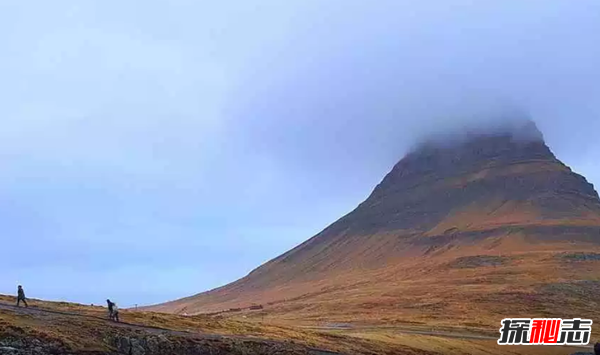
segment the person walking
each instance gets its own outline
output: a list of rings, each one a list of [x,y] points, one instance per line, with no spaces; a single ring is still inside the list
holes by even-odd
[[[116,305],[108,299],[107,298],[108,311],[108,315],[110,320],[114,319],[113,318],[113,307]]]
[[[17,301],[17,307],[19,307],[21,300],[25,305],[25,307],[28,307],[24,291],[21,285],[18,286]]]

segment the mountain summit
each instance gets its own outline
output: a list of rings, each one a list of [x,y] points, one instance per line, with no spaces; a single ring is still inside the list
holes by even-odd
[[[478,130],[422,142],[397,163],[366,200],[354,210],[302,244],[256,269],[247,276],[229,285],[188,298],[156,306],[150,309],[171,312],[207,312],[259,303],[269,305],[272,316],[350,319],[357,314],[362,319],[380,320],[385,310],[388,318],[433,317],[440,312],[465,315],[467,308],[478,315],[494,313],[494,307],[502,306],[498,296],[509,291],[511,302],[523,305],[539,296],[538,314],[545,302],[556,302],[548,292],[548,287],[574,275],[575,269],[581,267],[579,255],[587,255],[582,262],[600,259],[593,251],[600,248],[600,200],[593,186],[556,158],[545,143],[542,135],[533,122],[526,121],[486,131]],[[595,263],[576,276],[583,281],[595,277],[600,269]],[[584,287],[600,287],[587,283]],[[422,303],[430,306],[414,307]]]

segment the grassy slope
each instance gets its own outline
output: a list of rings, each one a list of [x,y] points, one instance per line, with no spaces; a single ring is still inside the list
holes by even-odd
[[[432,352],[415,350],[403,345],[342,335],[283,326],[262,324],[223,319],[219,317],[199,316],[188,317],[173,315],[122,310],[121,321],[130,324],[161,328],[173,331],[199,335],[214,334],[225,336],[225,340],[240,338],[247,339],[284,341],[292,344],[296,344],[353,354],[432,354]],[[104,341],[107,337],[116,334],[135,334],[146,330],[130,326],[120,326],[105,320],[106,310],[101,307],[94,307],[62,302],[46,302],[32,299],[30,303],[32,308],[77,314],[77,316],[48,313],[32,315],[16,313],[12,310],[0,309],[0,336],[8,334],[23,334],[32,335],[37,338],[60,343],[72,351],[106,351],[110,349]],[[13,304],[15,298],[7,296],[0,296],[0,303]],[[184,333],[172,333],[179,336]]]
[[[407,327],[372,328],[357,330],[314,331],[288,325],[261,324],[251,319],[238,320],[204,316],[183,317],[175,315],[128,311],[124,309],[122,316],[124,322],[193,333],[207,333],[240,336],[245,338],[270,339],[296,343],[352,354],[474,354],[566,354],[576,350],[560,347],[500,347],[492,340],[464,340],[430,336],[403,334],[397,330]],[[113,324],[102,319],[105,315],[105,309],[101,307],[92,307],[69,303],[45,302],[32,299],[32,307],[56,311],[74,313],[79,316],[47,314],[38,316],[23,315],[0,309],[0,336],[8,334],[28,334],[47,341],[58,342],[71,351],[104,352],[111,349],[101,340],[111,334],[139,334],[140,330],[129,327],[117,327]],[[14,302],[14,298],[0,295],[0,303],[6,304]],[[416,323],[414,329],[423,329]]]
[[[266,293],[251,293],[219,303],[211,303],[209,309],[215,310],[247,306],[253,303],[262,303],[265,307],[263,311],[248,312],[247,316],[273,321],[290,321],[295,323],[316,324],[327,322],[367,322],[385,324],[412,322],[430,325],[448,325],[457,324],[496,332],[500,319],[510,316],[588,317],[600,322],[600,309],[596,295],[600,290],[600,247],[579,244],[575,247],[568,244],[538,245],[528,251],[514,252],[522,244],[518,237],[503,240],[491,250],[486,250],[486,245],[467,246],[425,258],[406,260],[394,266],[371,270],[360,269],[316,282],[312,281],[274,289]],[[190,304],[186,311],[190,313],[205,310]],[[579,260],[577,252],[592,256]]]

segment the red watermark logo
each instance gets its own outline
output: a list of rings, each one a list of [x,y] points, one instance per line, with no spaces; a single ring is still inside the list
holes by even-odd
[[[500,345],[588,345],[590,340],[592,320],[576,318],[572,319],[548,318],[506,318],[501,321],[500,337],[497,343]]]

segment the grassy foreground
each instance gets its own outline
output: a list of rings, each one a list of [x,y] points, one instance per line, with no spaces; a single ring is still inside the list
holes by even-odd
[[[96,306],[86,306],[72,303],[31,300],[29,309],[14,307],[15,298],[8,296],[0,296],[0,338],[21,336],[38,339],[43,342],[57,344],[59,349],[64,349],[64,353],[97,354],[117,354],[115,339],[137,337],[152,334],[160,336],[175,345],[192,339],[202,346],[220,349],[232,354],[275,353],[288,354],[325,354],[321,353],[311,353],[310,349],[322,349],[341,354],[494,354],[567,354],[583,350],[563,347],[500,347],[491,339],[464,339],[445,336],[445,331],[468,335],[468,329],[445,329],[438,335],[412,334],[406,332],[427,329],[422,326],[357,327],[353,329],[337,329],[317,330],[299,326],[266,323],[253,319],[228,319],[223,316],[184,316],[127,310],[121,310],[121,325],[106,320],[106,308]]]

